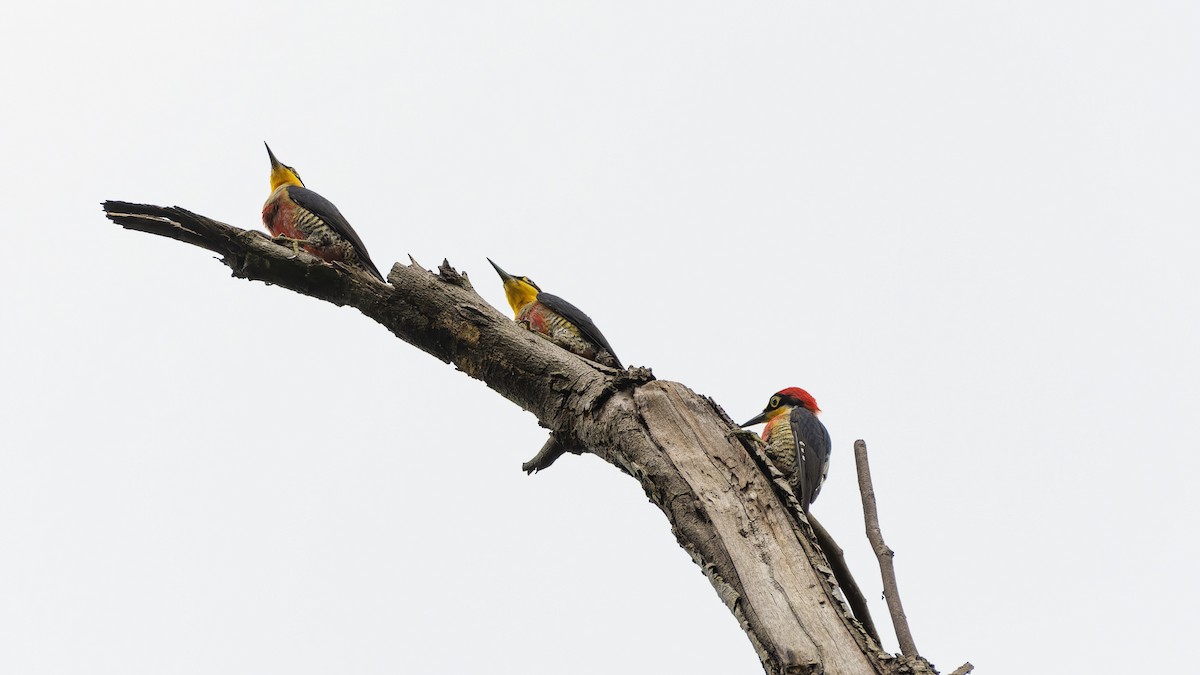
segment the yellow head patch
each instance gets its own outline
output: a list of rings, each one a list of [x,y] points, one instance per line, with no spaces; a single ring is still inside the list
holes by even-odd
[[[284,185],[290,185],[300,187],[304,186],[295,170],[282,164],[272,168],[270,179],[271,190],[273,191]]]
[[[294,169],[281,163],[274,155],[268,145],[267,147],[271,168],[270,181],[271,191],[273,192],[281,186],[288,185],[300,187],[305,187],[298,174]]]
[[[769,411],[765,413],[768,421],[773,420],[781,415],[790,414],[792,407],[788,405],[784,405]]]
[[[506,298],[514,312],[514,316],[518,315],[523,308],[537,299],[538,289],[525,277],[507,277],[503,282]]]

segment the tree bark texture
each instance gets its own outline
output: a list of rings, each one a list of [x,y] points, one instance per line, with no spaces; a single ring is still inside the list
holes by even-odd
[[[398,263],[387,273],[388,284],[275,243],[262,233],[236,228],[181,209],[119,202],[104,203],[109,218],[124,227],[177,239],[218,253],[235,276],[269,283],[340,305],[352,305],[402,339],[479,380],[535,416],[565,447],[586,449],[638,480],[652,502],[664,512],[680,545],[689,553],[741,624],[768,674],[800,673],[861,674],[935,671],[884,653],[850,615],[837,592],[829,567],[782,477],[771,468],[755,444],[728,434],[737,427],[718,405],[677,383],[655,380],[648,369],[614,370],[578,357],[525,330],[474,293],[468,278],[443,263],[437,272]]]

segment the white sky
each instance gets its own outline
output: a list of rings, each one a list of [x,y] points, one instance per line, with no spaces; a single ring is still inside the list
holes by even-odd
[[[504,296],[484,256],[585,308],[625,360],[715,397],[735,419],[752,417],[775,389],[803,385],[819,399],[836,446],[829,482],[813,509],[841,541],[868,595],[878,598],[879,578],[862,531],[850,443],[868,439],[882,516],[919,648],[946,673],[967,659],[987,673],[1176,672],[1195,644],[1200,379],[1196,204],[1200,182],[1200,6],[1189,2],[789,3],[386,3],[353,9],[291,3],[123,3],[11,5],[0,23],[0,181],[6,195],[0,474],[0,673],[755,673],[759,666],[746,637],[635,482],[592,457],[568,457],[535,478],[518,471],[545,438],[530,415],[352,311],[235,278],[201,249],[118,229],[100,215],[104,198],[179,205],[243,227],[255,227],[268,189],[264,141],[348,216],[382,268],[411,254],[429,267],[448,256],[497,307]]]

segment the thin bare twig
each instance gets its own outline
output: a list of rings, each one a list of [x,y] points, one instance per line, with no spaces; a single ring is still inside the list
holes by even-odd
[[[950,673],[950,675],[966,675],[972,672],[974,667],[969,661]]]
[[[878,559],[881,571],[884,594],[901,650],[905,656],[915,657],[919,655],[900,599],[893,561],[894,553],[884,542],[879,523],[876,501],[868,461],[865,440],[855,440],[854,449],[859,484],[866,526],[866,534]]]

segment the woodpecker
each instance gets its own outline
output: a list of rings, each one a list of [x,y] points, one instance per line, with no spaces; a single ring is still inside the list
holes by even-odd
[[[274,237],[290,239],[295,247],[302,247],[311,254],[329,262],[338,261],[363,270],[383,282],[384,278],[370,258],[363,242],[335,205],[320,195],[306,188],[295,169],[280,163],[267,145],[271,167],[270,180],[271,194],[264,205],[262,215],[265,226]]]
[[[820,410],[814,398],[804,389],[793,387],[781,390],[772,396],[763,412],[740,426],[745,427],[766,422],[763,437],[766,453],[774,465],[788,480],[805,514],[818,494],[826,477],[830,457],[831,441],[827,429],[817,417]]]
[[[553,343],[575,354],[607,366],[619,369],[623,367],[607,340],[591,319],[582,311],[562,298],[544,292],[528,277],[510,275],[489,259],[488,260],[502,279],[506,297],[514,313],[515,320],[530,330],[540,334]]]

